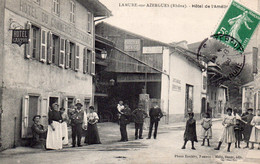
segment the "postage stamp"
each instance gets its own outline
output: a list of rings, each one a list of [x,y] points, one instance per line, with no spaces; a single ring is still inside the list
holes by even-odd
[[[250,39],[258,25],[260,21],[260,15],[257,13],[234,1],[233,1],[227,11],[215,32],[215,34],[223,34],[221,35],[213,35],[213,39],[214,38],[235,49],[240,52],[243,52],[248,44],[250,40]],[[239,46],[235,43],[240,42],[243,46]],[[223,35],[228,35],[232,37],[226,37]]]
[[[203,40],[200,45],[197,52],[198,58],[200,58],[208,63],[209,70],[214,69],[214,72],[218,72],[218,77],[219,75],[218,81],[230,80],[234,78],[240,74],[244,67],[245,63],[245,54],[240,51],[236,51],[239,50],[243,50],[242,44],[236,39],[233,37],[229,35],[225,34],[215,34],[210,37]],[[224,41],[225,41],[229,40],[232,44],[233,48],[226,44],[224,44],[218,40],[212,38],[218,38]]]

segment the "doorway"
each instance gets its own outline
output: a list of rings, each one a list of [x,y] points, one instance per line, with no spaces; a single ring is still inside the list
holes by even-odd
[[[59,98],[57,97],[49,97],[49,106],[51,110],[51,108],[53,103],[58,103],[59,105]]]
[[[29,95],[29,105],[28,120],[28,136],[32,136],[32,133],[31,128],[33,124],[33,117],[38,114],[39,102],[39,96],[33,96]]]
[[[206,98],[203,97],[201,101],[201,114],[206,113]]]

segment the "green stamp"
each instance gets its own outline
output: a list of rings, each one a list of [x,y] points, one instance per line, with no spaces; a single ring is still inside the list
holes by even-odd
[[[242,53],[248,44],[250,40],[250,39],[258,25],[260,21],[260,15],[257,13],[234,1],[233,0],[230,6],[220,24],[217,29],[213,38],[214,38],[220,41]]]

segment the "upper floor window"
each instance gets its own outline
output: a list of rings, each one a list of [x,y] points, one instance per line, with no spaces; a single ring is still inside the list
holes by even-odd
[[[53,0],[53,12],[58,15],[60,14],[60,0]]]
[[[40,49],[40,45],[41,37],[40,39],[41,33],[40,28],[39,28],[35,26],[33,24],[31,28],[32,32],[32,50],[31,57],[34,59],[38,59],[39,57]]]
[[[60,39],[59,36],[53,34],[52,37],[52,63],[53,63],[57,65],[60,63],[58,63],[60,48],[60,41],[59,43]]]
[[[75,2],[74,1],[70,1],[70,21],[71,23],[75,23]]]

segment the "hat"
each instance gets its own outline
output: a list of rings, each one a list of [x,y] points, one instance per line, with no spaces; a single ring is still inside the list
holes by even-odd
[[[74,105],[76,106],[80,105],[82,108],[83,105],[79,102],[78,102]]]
[[[52,104],[52,109],[55,105],[59,106],[60,105],[56,102]]]
[[[247,109],[247,111],[254,111],[252,110],[254,109],[251,108]]]
[[[232,108],[227,108],[226,111],[231,111],[232,113]]]
[[[94,111],[94,106],[90,106],[89,109],[93,109]]]
[[[34,121],[36,117],[42,118],[41,117],[40,115],[35,115],[32,120]]]

